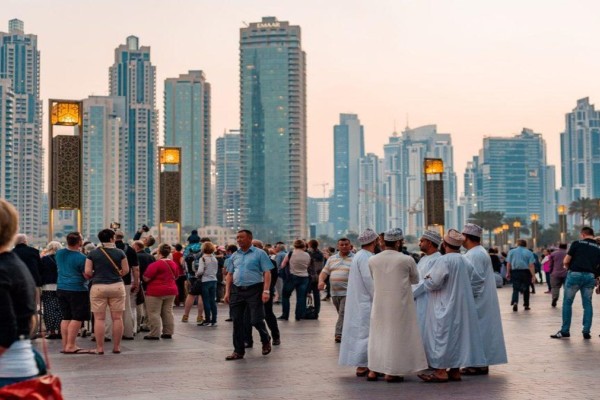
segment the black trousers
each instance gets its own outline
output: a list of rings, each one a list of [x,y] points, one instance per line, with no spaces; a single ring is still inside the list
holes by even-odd
[[[232,284],[230,298],[230,311],[233,322],[233,343],[235,352],[241,355],[245,354],[244,335],[245,337],[245,326],[244,322],[246,310],[248,310],[250,318],[250,324],[258,330],[262,343],[270,342],[270,338],[265,325],[265,312],[262,300],[263,282],[246,287],[239,287]]]
[[[270,332],[273,339],[280,339],[280,333],[278,327],[277,319],[273,311],[273,299],[274,295],[271,295],[269,301],[266,303],[264,303],[265,316],[265,320]],[[247,307],[244,317],[244,339],[245,343],[252,345],[253,343],[252,329],[251,316],[248,308]]]
[[[511,305],[514,304],[518,304],[519,296],[519,292],[523,292],[523,299],[525,307],[529,307],[529,302],[530,298],[529,287],[532,277],[530,271],[527,269],[519,269],[517,270],[511,270],[511,281],[513,285],[513,292],[511,301]]]

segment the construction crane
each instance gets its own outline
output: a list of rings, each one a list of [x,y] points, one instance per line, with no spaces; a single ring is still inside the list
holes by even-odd
[[[325,198],[328,197],[327,194],[327,189],[329,185],[329,183],[327,182],[322,182],[320,183],[312,185],[315,186],[321,186],[323,189],[323,196],[321,197]]]

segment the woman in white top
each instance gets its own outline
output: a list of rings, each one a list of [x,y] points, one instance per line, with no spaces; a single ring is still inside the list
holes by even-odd
[[[198,263],[198,269],[196,275],[197,278],[201,278],[202,284],[202,298],[204,306],[205,319],[201,326],[208,326],[215,327],[217,324],[217,304],[216,300],[217,288],[217,283],[218,261],[214,255],[215,247],[211,242],[205,242],[202,247],[202,256]]]
[[[282,292],[282,315],[277,319],[284,320],[288,320],[290,309],[290,298],[293,291],[296,290],[296,301],[295,316],[296,320],[303,319],[306,311],[306,299],[309,282],[309,277],[308,268],[311,261],[311,257],[306,251],[306,245],[304,241],[299,239],[294,242],[294,250],[288,254],[282,263],[282,267],[286,268],[289,264],[289,275],[284,284]]]

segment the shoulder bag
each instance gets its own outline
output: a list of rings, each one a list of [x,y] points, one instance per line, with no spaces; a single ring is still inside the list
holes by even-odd
[[[99,247],[99,248],[108,259],[113,267],[116,273],[121,277],[122,275],[122,270],[119,268],[118,267],[114,261],[110,256],[105,250],[103,247]]]

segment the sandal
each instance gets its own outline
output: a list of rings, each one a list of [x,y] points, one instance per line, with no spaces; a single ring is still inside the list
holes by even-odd
[[[405,377],[393,375],[385,375],[385,376],[384,380],[389,383],[403,382]]]
[[[377,381],[379,377],[379,375],[377,372],[373,371],[369,371],[367,374],[367,381]]]
[[[466,367],[468,368],[464,368],[460,371],[462,375],[470,376],[483,375],[487,375],[489,372],[489,367]]]
[[[366,376],[369,372],[369,369],[366,367],[358,367],[356,370],[356,376],[358,377],[362,377]]]
[[[448,382],[448,378],[441,378],[436,375],[432,373],[433,374],[419,374],[418,377],[427,383],[443,383]]]

